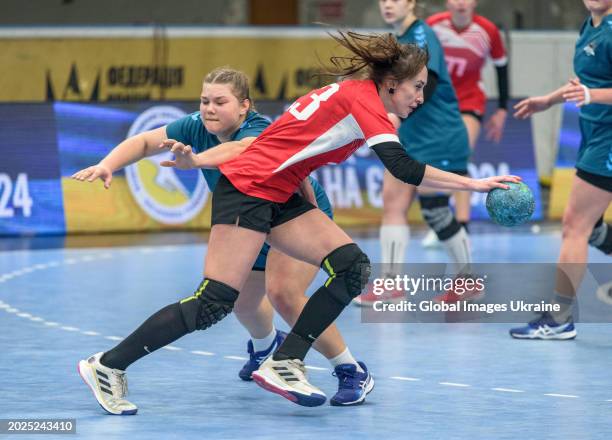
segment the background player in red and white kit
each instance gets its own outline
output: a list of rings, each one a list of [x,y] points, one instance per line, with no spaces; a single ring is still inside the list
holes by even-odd
[[[152,315],[142,325],[110,351],[125,368],[144,356],[196,330],[204,330],[221,320],[231,312],[264,242],[292,257],[322,267],[329,276],[327,282],[310,297],[292,330],[280,347],[252,376],[259,385],[301,405],[316,406],[325,403],[326,395],[307,381],[304,359],[312,344],[364,288],[368,281],[371,269],[369,259],[347,234],[328,217],[295,191],[312,171],[326,164],[342,162],[364,144],[371,148],[395,177],[409,184],[423,184],[437,189],[487,191],[496,188],[508,188],[503,182],[519,182],[520,178],[513,176],[499,176],[477,180],[443,171],[416,161],[406,153],[387,114],[393,113],[405,119],[423,100],[423,90],[427,81],[427,53],[415,45],[401,45],[389,34],[368,36],[350,32],[334,38],[352,55],[332,58],[337,73],[344,78],[364,71],[366,79],[344,81],[326,86],[298,99],[283,115],[265,130],[243,153],[219,166],[222,175],[213,193],[211,229],[203,279],[193,295],[165,307]],[[171,149],[177,158],[168,165],[190,168],[211,167],[210,158],[232,143],[228,142],[197,155],[188,147],[176,144]],[[109,387],[116,406],[134,406],[125,399],[125,372],[107,364]],[[96,371],[100,366],[98,354],[87,360]],[[367,372],[354,374],[353,380],[363,382]]]
[[[432,15],[426,21],[436,33],[443,47],[445,59],[458,100],[463,119],[468,132],[470,146],[473,151],[479,135],[486,105],[486,97],[481,77],[481,72],[488,57],[496,67],[499,96],[498,107],[485,124],[487,138],[499,142],[502,136],[507,115],[508,87],[507,59],[505,47],[498,27],[486,18],[474,13],[478,0],[447,0],[447,11]],[[455,193],[456,209],[456,217],[466,228],[470,218],[470,192]]]

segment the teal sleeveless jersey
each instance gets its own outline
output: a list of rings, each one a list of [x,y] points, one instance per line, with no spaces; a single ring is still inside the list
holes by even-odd
[[[593,27],[590,17],[586,20],[581,29],[579,38],[576,43],[573,63],[575,72],[582,84],[590,88],[612,88],[612,14],[605,17],[597,28]],[[592,104],[581,107],[580,117],[595,122],[612,124],[612,105],[600,104]]]
[[[402,44],[413,43],[428,51],[429,55],[428,70],[435,72],[438,77],[438,83],[432,97],[406,119],[402,123],[399,130],[399,137],[407,152],[415,159],[445,170],[459,171],[467,169],[467,161],[470,154],[469,143],[466,129],[459,111],[458,103],[445,62],[443,49],[433,30],[423,20],[417,20],[397,39]]]
[[[579,37],[576,43],[574,58],[574,71],[584,85],[590,88],[612,88],[612,15],[607,15],[602,21],[598,27],[593,27],[590,17],[586,20],[581,29]],[[576,164],[578,169],[594,174],[612,178],[612,105],[594,103],[580,107],[580,119],[581,141]]]

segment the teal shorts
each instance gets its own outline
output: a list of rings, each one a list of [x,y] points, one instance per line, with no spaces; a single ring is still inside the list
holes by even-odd
[[[608,123],[600,123],[580,118],[581,141],[576,164],[576,168],[594,174],[610,178],[612,178],[612,124]]]

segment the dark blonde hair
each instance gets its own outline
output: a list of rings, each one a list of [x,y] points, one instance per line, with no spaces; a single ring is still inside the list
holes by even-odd
[[[399,82],[409,78],[413,78],[426,66],[428,59],[428,53],[414,44],[400,44],[392,34],[363,34],[355,32],[338,30],[338,35],[330,34],[331,37],[352,54],[348,56],[333,56],[329,59],[333,66],[326,74],[344,77],[358,75],[373,80],[377,85],[381,85],[384,79],[390,78]]]
[[[227,67],[220,67],[208,73],[203,80],[204,83],[213,84],[230,84],[234,95],[239,101],[245,100],[245,99],[249,100],[249,111],[255,111],[255,102],[251,99],[249,91],[249,80],[247,75],[243,72]]]

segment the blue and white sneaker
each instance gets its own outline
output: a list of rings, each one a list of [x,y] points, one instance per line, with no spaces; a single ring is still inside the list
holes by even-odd
[[[558,340],[565,340],[574,339],[577,334],[571,315],[566,322],[562,324],[557,323],[549,312],[544,312],[541,316],[530,322],[526,326],[511,329],[510,334],[513,338],[522,339]]]
[[[248,340],[247,349],[249,355],[249,359],[242,368],[239,373],[240,378],[245,381],[252,381],[252,373],[257,370],[258,370],[261,365],[282,343],[286,337],[287,333],[277,330],[275,339],[269,348],[264,351],[255,352],[252,341]]]
[[[339,383],[338,392],[330,399],[330,404],[334,406],[343,406],[360,405],[365,401],[366,395],[370,393],[374,387],[374,381],[372,376],[363,362],[357,362],[364,371],[363,373],[357,371],[357,367],[353,364],[343,364],[336,366],[332,374],[339,379]]]

